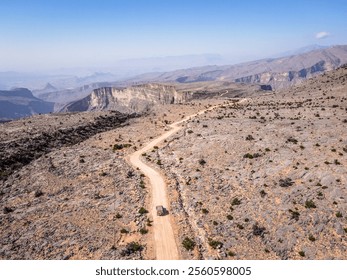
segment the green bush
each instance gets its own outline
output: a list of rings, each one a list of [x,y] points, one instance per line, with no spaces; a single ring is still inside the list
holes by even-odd
[[[298,252],[301,257],[304,257],[305,256],[305,252],[304,251],[300,251]]]
[[[305,204],[305,208],[309,208],[308,209],[312,208],[316,208],[316,206],[313,200],[306,200]]]
[[[228,254],[228,256],[232,257],[236,256],[236,253],[232,252],[234,251],[229,251]]]
[[[311,233],[308,238],[311,242],[317,241],[316,240],[316,239]]]
[[[289,208],[289,212],[291,213],[291,219],[295,219],[293,220],[298,221],[299,219],[300,213],[298,211],[294,211],[290,209]]]
[[[122,215],[118,213],[117,213],[115,217],[118,219],[122,218]]]
[[[139,212],[141,215],[146,214],[148,213],[148,209],[147,211],[144,207],[141,207],[139,211]]]
[[[341,218],[343,217],[342,213],[340,211],[336,213],[336,217]]]
[[[183,247],[188,251],[189,251],[193,250],[196,244],[193,240],[187,237],[185,237],[185,238],[182,242]]]
[[[205,166],[206,162],[204,159],[200,159],[199,162],[199,164],[203,166],[204,164]]]
[[[215,249],[223,247],[223,243],[219,241],[210,239],[208,243],[213,249]]]
[[[234,198],[231,203],[232,206],[240,205],[241,204],[241,200],[237,199],[239,198]]]

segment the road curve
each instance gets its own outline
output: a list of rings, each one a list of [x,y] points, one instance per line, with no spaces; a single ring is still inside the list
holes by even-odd
[[[161,260],[179,260],[179,255],[175,239],[171,222],[170,215],[162,216],[157,216],[156,211],[156,206],[161,205],[170,210],[167,192],[167,187],[164,176],[141,160],[141,155],[146,152],[153,149],[152,148],[172,135],[178,132],[182,128],[181,124],[186,121],[194,117],[220,106],[213,106],[189,116],[181,120],[170,125],[171,130],[166,132],[149,143],[141,149],[135,152],[128,157],[128,161],[136,168],[139,168],[143,173],[143,174],[149,178],[151,186],[151,195],[152,199],[150,209],[153,220],[153,225],[155,253],[156,259]]]

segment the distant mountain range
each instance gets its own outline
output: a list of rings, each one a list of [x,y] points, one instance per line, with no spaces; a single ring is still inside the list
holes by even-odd
[[[30,90],[23,88],[18,88],[8,91],[0,91],[0,121],[4,121],[26,117],[34,114],[47,113],[53,112],[54,107],[54,103],[50,102],[46,102],[35,97]]]
[[[249,62],[234,65],[216,66],[206,66],[159,73],[147,73],[127,80],[128,83],[159,82],[169,82],[186,83],[204,81],[225,81],[243,83],[256,83],[269,85],[274,89],[284,88],[301,82],[306,79],[323,73],[327,71],[335,69],[342,65],[347,63],[347,45],[335,46],[327,48],[321,48],[308,52],[279,58],[265,59]]]
[[[125,107],[131,109],[127,111],[139,111],[136,107],[147,106],[148,102],[143,101],[148,98],[151,104],[161,102],[162,98],[158,95],[161,90],[170,97],[173,93],[163,85],[149,89],[142,85],[147,83],[158,84],[169,84],[177,86],[201,82],[210,83],[214,85],[221,83],[255,84],[264,89],[276,90],[298,84],[309,78],[337,68],[342,65],[347,63],[347,45],[328,47],[314,45],[293,51],[291,55],[283,57],[264,59],[232,65],[211,65],[165,72],[155,72],[143,74],[121,81],[114,81],[114,76],[110,73],[96,73],[80,78],[74,76],[62,77],[59,86],[54,83],[48,83],[40,89],[30,91],[24,88],[7,91],[0,91],[0,119],[7,120],[28,116],[33,114],[64,110],[68,111],[103,110],[108,109],[126,111]],[[0,74],[0,83],[11,81],[11,77],[17,81],[27,81],[18,74],[7,72]],[[219,57],[204,57],[196,56],[196,61],[202,59],[219,60]],[[122,102],[125,93],[132,91]],[[78,86],[70,88],[65,87],[73,84]],[[120,91],[119,87],[128,88]],[[168,58],[173,63],[174,58]],[[142,88],[137,86],[141,84]]]
[[[315,44],[311,45],[310,45],[293,50],[291,50],[277,54],[278,55],[273,56],[273,58],[284,57],[295,55],[297,55],[313,51],[318,50],[320,50],[325,49],[330,47],[328,46],[323,46]]]

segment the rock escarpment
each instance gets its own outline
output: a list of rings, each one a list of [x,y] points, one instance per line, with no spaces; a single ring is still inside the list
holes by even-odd
[[[153,84],[148,84],[144,85],[138,85],[126,88],[104,87],[94,90],[91,94],[84,98],[75,102],[70,103],[61,110],[66,112],[87,111],[93,111],[116,110],[125,113],[132,113],[136,112],[140,113],[148,111],[153,106],[156,104],[173,104],[184,103],[192,98],[192,93],[181,93],[176,91],[175,87],[169,85]]]

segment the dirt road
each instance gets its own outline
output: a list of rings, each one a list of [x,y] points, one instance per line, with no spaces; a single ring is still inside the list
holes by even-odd
[[[169,207],[169,203],[167,195],[167,186],[165,181],[165,177],[153,168],[141,161],[141,154],[151,150],[155,146],[177,132],[182,128],[182,123],[209,110],[216,108],[217,106],[213,106],[183,119],[170,125],[171,129],[155,139],[139,150],[129,156],[129,162],[136,168],[138,168],[149,178],[151,186],[151,195],[152,199],[150,208],[150,212],[153,218],[154,243],[155,249],[156,259],[161,260],[175,260],[179,259],[179,255],[171,223],[170,215],[161,216],[157,216],[156,211],[156,206],[161,205],[170,211]]]

